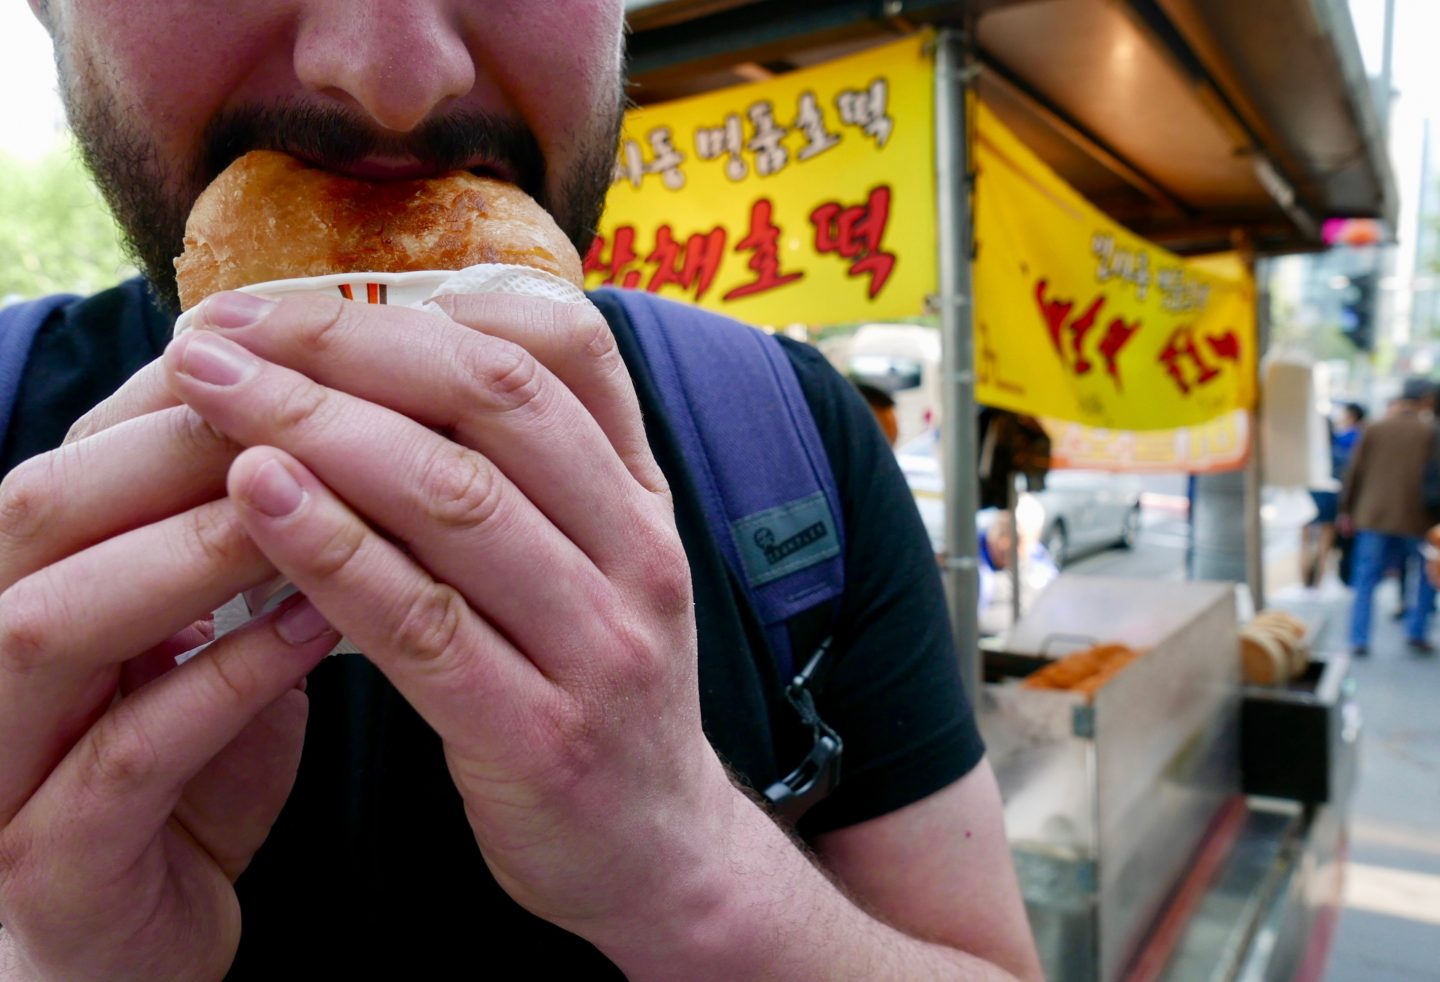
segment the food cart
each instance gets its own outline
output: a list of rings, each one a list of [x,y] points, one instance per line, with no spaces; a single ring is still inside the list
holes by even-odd
[[[1253,690],[1239,680],[1236,633],[1244,603],[1232,586],[1085,581],[1063,576],[1001,645],[983,653],[975,635],[974,412],[977,376],[986,366],[988,339],[973,320],[970,147],[976,119],[968,91],[1069,187],[1126,229],[1185,256],[1240,247],[1246,260],[1320,246],[1320,224],[1330,216],[1394,217],[1394,182],[1378,136],[1381,130],[1342,0],[1274,0],[1261,18],[1242,0],[900,0],[796,4],[775,0],[628,0],[632,95],[645,105],[776,78],[933,26],[934,71],[932,308],[944,323],[945,574],[966,676],[1006,799],[1007,820],[1033,926],[1054,979],[1318,978],[1339,892],[1345,806],[1359,731],[1341,657],[1318,660],[1305,677],[1280,687]],[[1026,689],[1022,681],[1076,633],[1096,641],[1125,640],[1147,652],[1091,698]],[[789,92],[765,111],[717,115],[707,140],[717,159],[761,139],[761,121],[799,126],[808,103]],[[701,249],[740,242],[763,245],[753,207],[729,238],[671,221],[665,233]],[[684,181],[657,163],[675,146],[662,140],[629,156],[634,184]],[[1245,472],[1252,545],[1258,528],[1258,453]],[[1227,433],[1254,434],[1254,400],[1226,418]],[[792,239],[781,219],[769,244],[782,259]],[[775,192],[757,217],[779,216],[790,195]],[[678,274],[709,284],[704,269],[685,265]],[[1247,456],[1226,451],[1209,457],[1231,466]],[[896,209],[913,179],[894,179]],[[832,291],[817,286],[807,299],[833,301]],[[737,295],[722,273],[714,293]],[[832,238],[823,241],[833,255],[849,247]],[[1321,762],[1300,780],[1302,758]],[[852,320],[877,320],[860,303]],[[596,260],[615,261],[614,239]]]

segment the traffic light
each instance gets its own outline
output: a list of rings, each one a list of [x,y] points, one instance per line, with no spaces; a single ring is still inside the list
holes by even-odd
[[[1372,271],[1353,275],[1341,292],[1340,327],[1345,336],[1358,350],[1368,352],[1373,350],[1377,292],[1377,274]]]

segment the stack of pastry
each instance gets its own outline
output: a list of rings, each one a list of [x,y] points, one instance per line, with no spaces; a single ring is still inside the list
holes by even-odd
[[[1263,611],[1242,628],[1240,635],[1240,651],[1243,679],[1251,685],[1277,685],[1302,676],[1310,663],[1306,643],[1306,624],[1287,612],[1272,609]]]
[[[1079,692],[1091,697],[1132,662],[1141,656],[1140,652],[1120,644],[1102,644],[1064,657],[1036,671],[1026,678],[1022,684],[1030,688],[1065,690]]]

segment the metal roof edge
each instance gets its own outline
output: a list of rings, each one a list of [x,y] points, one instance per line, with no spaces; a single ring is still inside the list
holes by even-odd
[[[1380,187],[1382,202],[1377,216],[1393,230],[1398,221],[1398,196],[1395,176],[1387,148],[1388,129],[1379,117],[1352,20],[1343,0],[1307,0],[1318,27],[1331,39],[1330,50],[1336,55],[1346,101],[1366,146],[1366,154]]]

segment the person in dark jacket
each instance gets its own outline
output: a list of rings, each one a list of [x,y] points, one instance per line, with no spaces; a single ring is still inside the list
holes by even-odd
[[[1354,655],[1365,656],[1369,650],[1373,595],[1388,566],[1396,561],[1419,564],[1421,540],[1432,523],[1425,499],[1425,485],[1437,458],[1436,431],[1425,408],[1431,393],[1429,384],[1420,379],[1409,379],[1387,417],[1370,425],[1356,443],[1344,478],[1339,505],[1341,531],[1354,534],[1354,596],[1349,638]],[[1411,596],[1407,597],[1406,635],[1410,649],[1427,654],[1434,650],[1427,633],[1434,600],[1434,588],[1425,576],[1410,577]]]

